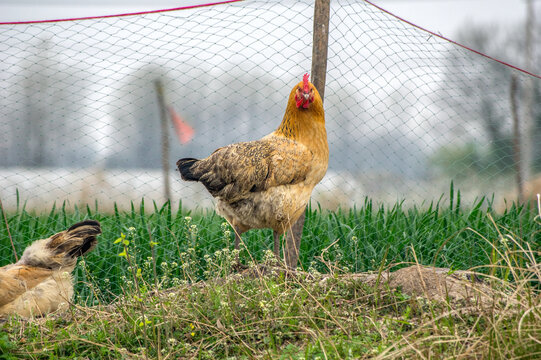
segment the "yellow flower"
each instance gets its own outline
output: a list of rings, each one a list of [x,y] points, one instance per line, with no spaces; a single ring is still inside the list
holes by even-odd
[[[115,244],[119,243],[125,239],[125,235],[122,233],[121,232],[121,236],[114,241],[114,245]]]
[[[146,318],[146,315],[144,318],[144,324],[142,320],[139,324],[140,327],[142,327],[145,325],[148,325],[152,323],[151,321]]]

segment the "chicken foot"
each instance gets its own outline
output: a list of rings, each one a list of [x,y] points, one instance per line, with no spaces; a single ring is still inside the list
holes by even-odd
[[[235,250],[239,250],[240,240],[241,239],[240,236],[239,232],[237,228],[234,228],[235,236],[235,241],[234,248]],[[238,254],[237,256],[237,261],[238,259]]]

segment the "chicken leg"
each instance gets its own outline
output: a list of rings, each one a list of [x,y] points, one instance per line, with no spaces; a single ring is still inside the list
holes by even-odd
[[[304,211],[297,221],[293,225],[286,234],[286,242],[284,250],[285,264],[291,269],[296,269],[298,261],[300,244],[305,220],[305,214]],[[277,259],[280,259],[280,233],[273,231],[274,246],[273,251]],[[235,227],[235,249],[239,251],[240,239],[240,232]],[[235,261],[239,264],[238,253]]]
[[[234,248],[235,250],[239,250],[240,246],[240,234],[237,228],[234,228],[235,236],[235,241]],[[238,254],[237,256],[237,261],[238,259]]]
[[[273,237],[274,243],[273,252],[275,256],[279,261],[280,258],[280,240],[281,234],[275,231],[273,231]],[[235,229],[235,242],[234,247],[235,245],[235,250],[239,250],[241,237],[239,232],[238,229]],[[236,260],[236,262],[239,263],[239,258],[237,253]]]
[[[242,233],[238,227],[233,227],[235,234],[235,238],[234,249],[239,251],[235,256],[235,262],[237,264],[233,266],[233,268],[239,270],[239,271],[248,268],[248,266],[241,264],[239,259],[240,249],[240,245],[241,235]]]

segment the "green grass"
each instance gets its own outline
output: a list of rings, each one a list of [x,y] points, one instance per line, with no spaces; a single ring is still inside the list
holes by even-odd
[[[31,241],[48,236],[86,218],[100,220],[103,230],[98,245],[75,269],[76,291],[75,305],[68,315],[27,322],[13,318],[4,324],[5,335],[0,335],[0,358],[107,358],[280,358],[284,359],[365,358],[379,356],[383,358],[536,358],[540,355],[541,315],[539,288],[539,270],[541,235],[537,209],[525,206],[513,207],[502,214],[493,214],[489,200],[483,199],[468,207],[460,205],[460,194],[451,191],[451,201],[444,207],[437,203],[418,208],[405,208],[399,203],[390,208],[375,205],[368,199],[356,209],[331,212],[308,208],[302,243],[300,267],[314,276],[294,278],[276,276],[254,279],[232,277],[224,282],[224,277],[231,274],[234,260],[232,229],[214,212],[190,213],[177,206],[140,203],[127,212],[104,212],[97,207],[80,209],[54,208],[46,214],[35,214],[22,208],[15,212],[3,214],[0,229],[0,266],[12,262],[14,257],[4,219],[4,215],[18,256]],[[344,276],[353,272],[378,271],[393,263],[417,263],[455,269],[474,269],[485,274],[498,291],[522,299],[515,305],[495,304],[491,311],[467,313],[455,305],[433,303],[383,288],[372,288]],[[242,236],[246,247],[241,250],[240,258],[243,263],[271,261],[272,233],[256,230]],[[325,284],[320,281],[322,274],[331,274]]]
[[[312,268],[324,273],[329,271],[326,263],[331,262],[346,272],[360,272],[376,270],[384,263],[416,262],[411,248],[415,249],[417,259],[421,264],[458,269],[469,269],[491,263],[493,254],[492,245],[470,229],[474,230],[490,239],[498,239],[498,231],[486,214],[492,211],[484,198],[469,208],[463,208],[454,199],[448,207],[442,208],[437,204],[430,204],[425,208],[402,208],[400,202],[391,208],[376,206],[368,199],[358,208],[345,211],[329,212],[318,209],[308,209],[301,247],[300,267],[304,269]],[[45,214],[35,214],[22,209],[18,212],[5,214],[16,252],[21,255],[25,247],[34,240],[47,237],[70,226],[74,223],[88,218],[100,221],[103,229],[97,248],[86,257],[85,269],[81,266],[76,270],[77,292],[82,300],[92,302],[93,293],[85,285],[90,275],[97,284],[108,283],[107,290],[112,296],[121,294],[122,276],[126,274],[126,261],[117,255],[122,252],[122,245],[113,243],[122,233],[130,235],[131,246],[139,264],[154,256],[159,277],[166,272],[169,277],[186,280],[180,264],[183,257],[189,256],[196,268],[195,279],[204,279],[205,257],[225,248],[233,250],[234,236],[232,229],[213,210],[206,213],[192,213],[182,210],[180,205],[173,210],[169,203],[160,207],[142,202],[137,206],[133,205],[131,211],[108,214],[96,208],[74,209],[68,210],[64,205]],[[535,209],[522,206],[512,208],[503,214],[493,214],[496,223],[524,241],[537,246],[541,243],[541,235],[533,219],[536,214]],[[257,262],[263,259],[265,250],[272,249],[272,234],[270,230],[254,230],[242,235],[246,246],[240,254],[241,261],[247,264],[252,256]],[[14,257],[5,223],[0,221],[0,266],[12,262]],[[151,241],[159,243],[151,251]],[[175,262],[177,266],[160,266]]]

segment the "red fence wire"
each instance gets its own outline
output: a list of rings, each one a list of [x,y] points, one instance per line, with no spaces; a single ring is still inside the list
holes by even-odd
[[[227,0],[225,1],[220,1],[194,5],[171,8],[146,11],[133,12],[127,13],[106,15],[94,16],[82,17],[68,18],[50,19],[30,21],[20,21],[4,22],[0,22],[0,25],[12,25],[35,24],[46,23],[75,21],[90,20],[110,18],[115,18],[129,16],[145,15],[149,14],[160,13],[164,13],[174,11],[194,9],[237,2],[245,0]]]

